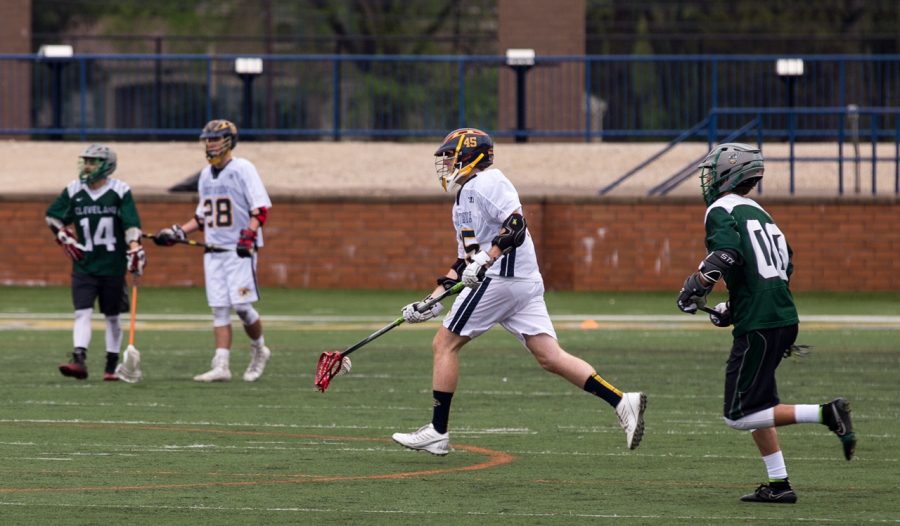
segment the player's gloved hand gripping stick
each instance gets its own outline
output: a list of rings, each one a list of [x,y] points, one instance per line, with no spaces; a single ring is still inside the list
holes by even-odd
[[[325,391],[334,377],[349,372],[351,365],[348,355],[403,323],[406,319],[401,315],[391,323],[341,352],[334,351],[322,353],[318,361],[315,376],[315,387],[321,392]],[[438,296],[421,303],[416,307],[419,312],[427,311],[444,299],[461,291],[465,286],[461,281]]]

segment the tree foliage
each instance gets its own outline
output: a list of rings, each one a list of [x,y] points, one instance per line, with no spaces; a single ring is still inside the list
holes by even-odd
[[[895,0],[820,0],[812,3],[786,0],[684,0],[676,2],[625,0],[588,0],[586,18],[587,54],[630,54],[636,52],[662,54],[755,54],[782,53],[806,54],[821,53],[900,53],[900,4]]]

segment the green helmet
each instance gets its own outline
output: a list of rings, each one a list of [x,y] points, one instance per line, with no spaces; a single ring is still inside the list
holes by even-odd
[[[105,145],[93,144],[85,149],[79,157],[79,179],[84,184],[90,184],[100,180],[108,178],[116,170],[117,164],[117,155],[112,149]],[[97,164],[87,167],[85,161],[87,159],[93,159],[101,161]]]
[[[719,145],[711,151],[699,165],[700,173],[701,187],[704,199],[707,205],[711,205],[719,196],[734,189],[749,180],[757,181],[762,178],[764,171],[764,164],[763,157],[759,148],[742,143],[726,143]]]

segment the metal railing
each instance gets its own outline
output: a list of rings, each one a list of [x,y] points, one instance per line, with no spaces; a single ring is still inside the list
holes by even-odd
[[[671,140],[660,150],[635,166],[598,191],[600,195],[606,195],[639,173],[681,143],[706,136],[709,145],[737,141],[761,144],[768,138],[787,138],[788,156],[766,156],[767,162],[786,162],[789,166],[788,190],[792,196],[796,191],[796,162],[837,163],[837,194],[845,194],[845,163],[850,162],[854,168],[854,193],[860,194],[862,164],[868,164],[870,171],[870,193],[877,196],[879,164],[890,167],[894,194],[900,195],[900,108],[864,107],[849,105],[843,108],[824,107],[730,108],[724,107],[712,109],[709,116]],[[648,191],[648,196],[665,195],[696,174],[698,163],[704,158],[705,154],[691,161]],[[794,149],[801,136],[833,139],[836,153],[832,156],[797,156]],[[796,125],[799,118],[810,115],[831,117],[834,121],[827,130],[799,130]],[[773,128],[772,122],[787,119],[787,129]],[[861,143],[868,143],[869,156],[865,159],[860,152]],[[851,156],[844,155],[844,146],[849,143],[855,153]],[[883,143],[892,143],[893,152],[886,155],[879,153],[890,147]],[[868,122],[868,126],[860,126],[861,122]],[[728,124],[740,124],[734,128]]]
[[[536,56],[532,67],[510,66],[503,56],[397,55],[259,55],[261,71],[236,71],[236,64],[246,55],[156,54],[79,54],[61,59],[33,54],[0,54],[0,137],[87,140],[169,140],[196,136],[204,123],[216,117],[236,121],[243,138],[273,140],[411,140],[442,137],[450,129],[466,126],[484,128],[501,140],[668,141],[663,151],[640,163],[599,192],[607,193],[683,141],[721,142],[722,138],[788,143],[789,156],[766,160],[789,163],[791,194],[794,190],[795,162],[837,162],[837,194],[845,194],[845,161],[854,167],[854,185],[859,193],[862,166],[870,167],[871,193],[877,193],[877,172],[893,171],[894,194],[900,194],[900,56],[836,55],[798,56],[803,67],[787,76],[776,71],[776,55],[566,56]],[[801,157],[793,149],[796,142],[829,142],[838,144],[835,156]],[[650,195],[665,195],[680,184],[689,170],[683,168],[650,190]],[[853,156],[844,156],[845,142],[855,148]],[[885,142],[893,143],[893,155],[885,155]],[[861,142],[871,154],[865,160],[860,153]]]
[[[802,76],[782,77],[775,72],[775,56],[738,55],[600,56],[538,56],[527,73],[522,102],[518,101],[515,73],[502,56],[260,55],[264,66],[261,74],[236,74],[235,60],[245,55],[165,54],[78,54],[68,59],[51,59],[29,54],[0,54],[0,135],[41,138],[165,140],[193,136],[208,119],[223,117],[237,122],[243,137],[275,139],[409,139],[443,136],[448,129],[469,125],[486,129],[499,138],[594,140],[669,140],[710,116],[707,139],[718,129],[728,129],[731,115],[721,109],[807,107],[803,112],[771,112],[764,127],[765,139],[811,141],[838,140],[844,132],[828,109],[849,107],[888,108],[900,106],[900,56],[862,56],[830,55],[801,56],[805,66]],[[894,132],[889,119],[876,119],[878,137],[889,137]]]

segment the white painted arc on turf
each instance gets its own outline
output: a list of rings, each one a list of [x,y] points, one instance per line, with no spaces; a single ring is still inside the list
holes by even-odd
[[[577,322],[591,320],[601,322],[699,322],[709,323],[707,315],[660,315],[656,314],[642,315],[626,315],[570,314],[566,315],[550,315],[554,321],[567,322]],[[358,316],[318,315],[263,315],[267,320],[300,323],[326,323],[355,322],[359,323],[384,322],[387,317],[374,315]],[[817,323],[900,324],[900,316],[878,315],[800,315],[800,321]],[[0,322],[7,320],[30,320],[71,319],[73,313],[0,313]],[[210,314],[138,314],[138,319],[149,321],[209,321]],[[104,316],[95,313],[92,319],[102,321]],[[234,320],[239,319],[233,315]]]

